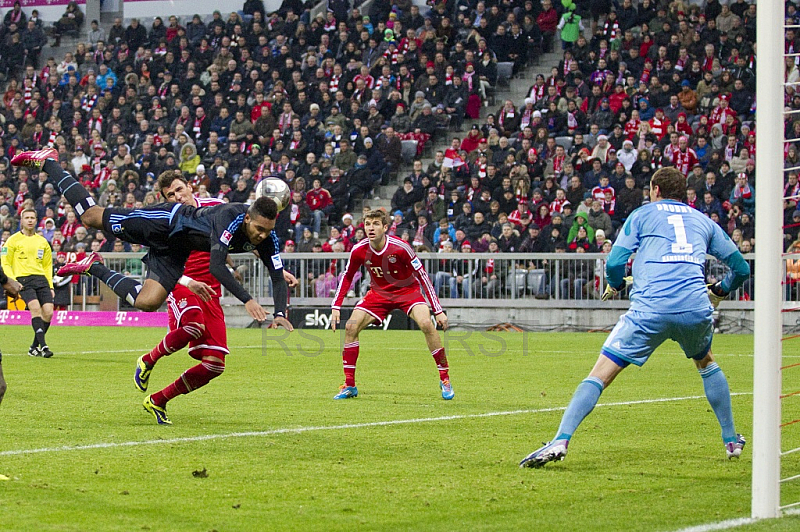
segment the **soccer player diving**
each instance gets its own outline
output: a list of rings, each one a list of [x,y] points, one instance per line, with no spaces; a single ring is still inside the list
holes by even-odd
[[[276,318],[284,318],[288,289],[284,278],[278,238],[273,230],[277,216],[277,205],[268,197],[259,198],[251,206],[236,203],[202,208],[176,203],[165,203],[139,209],[103,208],[97,205],[88,192],[70,173],[63,170],[57,162],[58,154],[53,148],[18,153],[11,161],[12,165],[43,169],[54,182],[86,226],[108,232],[123,240],[149,247],[143,261],[147,266],[147,277],[144,284],[107,268],[98,254],[94,253],[79,262],[66,265],[58,272],[61,276],[87,273],[100,279],[121,298],[140,310],[155,311],[162,305],[176,284],[183,284],[207,302],[215,293],[206,283],[196,281],[183,275],[185,262],[192,251],[210,251],[209,268],[213,276],[233,295],[243,303],[249,315],[260,323],[267,319],[266,312],[229,271],[226,262],[229,253],[257,251],[262,261],[268,268],[272,282]],[[277,320],[275,326],[285,326],[285,320]]]
[[[145,398],[143,404],[145,410],[153,415],[158,424],[167,425],[172,423],[166,412],[168,402],[178,396],[190,393],[204,386],[224,372],[225,360],[228,351],[225,317],[219,301],[220,283],[209,271],[210,253],[194,250],[189,256],[185,266],[184,275],[209,285],[216,294],[205,301],[179,283],[168,296],[169,332],[151,351],[138,359],[134,374],[135,387],[142,392],[147,391],[151,374],[160,359],[189,345],[189,355],[199,363],[183,372],[177,379],[161,390]],[[196,207],[205,207],[225,204],[221,199],[195,197],[187,182],[179,173],[168,170],[159,175],[158,180],[161,195],[168,203],[179,203]],[[285,269],[283,275],[290,287],[297,285],[297,280]],[[275,322],[291,331],[292,327],[286,318],[276,317]]]
[[[619,320],[602,347],[600,356],[588,377],[579,384],[566,410],[553,440],[524,458],[520,463],[521,467],[541,467],[551,461],[564,459],[571,439],[580,424],[596,405],[603,390],[609,386],[620,372],[630,364],[642,366],[661,343],[670,339],[677,342],[687,357],[692,359],[702,379],[706,396],[719,422],[727,458],[740,457],[746,439],[735,431],[728,381],[711,353],[713,330],[712,312],[722,299],[741,286],[750,275],[750,268],[735,245],[720,227],[697,210],[681,202],[686,197],[686,179],[676,168],[668,167],[659,170],[652,176],[650,194],[651,202],[633,211],[624,224],[607,260],[606,271],[607,288],[602,299],[608,300],[625,287],[624,274],[628,258],[635,252],[630,308]],[[704,278],[706,254],[712,254],[731,268],[722,281],[707,286]]]

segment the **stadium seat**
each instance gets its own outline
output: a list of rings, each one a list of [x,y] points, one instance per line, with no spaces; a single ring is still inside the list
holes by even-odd
[[[418,144],[418,140],[402,140],[401,143],[402,146],[401,151],[401,156],[405,164],[411,164],[417,153]]]
[[[563,147],[565,151],[569,152],[569,151],[572,146],[573,142],[573,138],[569,136],[561,136],[555,138],[556,144]]]
[[[526,279],[527,271],[518,269],[513,271],[512,271],[507,275],[506,282],[506,293],[511,295],[514,298],[520,298],[525,294]]]
[[[513,74],[513,70],[514,62],[497,62],[497,75],[498,77],[496,86],[499,90],[502,87],[506,88],[510,90],[510,80]]]
[[[527,292],[533,296],[547,294],[547,287],[546,285],[547,281],[545,271],[544,269],[532,269],[527,272]]]

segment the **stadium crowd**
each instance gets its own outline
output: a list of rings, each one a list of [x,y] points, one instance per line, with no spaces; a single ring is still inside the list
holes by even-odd
[[[630,211],[649,200],[649,178],[658,167],[676,166],[688,177],[688,203],[721,224],[745,254],[754,247],[756,5],[745,0],[638,0],[573,0],[432,1],[423,9],[407,0],[373,2],[365,13],[346,0],[329,0],[327,13],[311,18],[311,2],[285,0],[277,12],[266,12],[261,0],[247,0],[240,11],[208,17],[157,17],[146,25],[135,19],[103,28],[91,20],[88,38],[62,57],[43,57],[49,31],[56,41],[85,22],[74,2],[53,25],[16,5],[3,17],[0,69],[5,79],[0,113],[0,220],[3,242],[19,227],[17,214],[30,205],[38,212],[42,234],[52,243],[58,261],[73,260],[82,250],[129,251],[128,245],[86,230],[43,172],[38,175],[8,165],[15,152],[51,145],[59,150],[61,164],[91,189],[100,205],[137,206],[159,202],[156,179],[161,171],[180,169],[201,196],[216,196],[241,203],[252,200],[255,183],[263,176],[281,176],[292,189],[292,204],[280,214],[277,229],[288,253],[346,251],[364,235],[353,213],[357,201],[375,199],[375,186],[402,183],[391,198],[390,231],[422,251],[487,252],[606,252]],[[507,288],[507,278],[486,261],[441,261],[429,268],[438,288],[455,297],[492,297]],[[551,273],[531,295],[587,297],[600,288],[593,262],[553,282]],[[800,223],[798,169],[786,173],[786,247],[799,250]],[[499,66],[532,79],[524,101],[496,100]],[[337,261],[308,273],[314,295],[328,295],[343,267]],[[563,50],[562,60],[547,73],[529,75],[540,54]],[[798,144],[786,143],[786,168],[800,168]],[[799,58],[786,58],[786,81],[800,80]],[[437,136],[447,144],[426,166],[422,160]],[[800,110],[800,95],[786,86],[786,107]],[[800,138],[800,124],[787,115],[786,138]],[[786,51],[795,52],[800,44],[794,30],[786,30]],[[794,2],[787,1],[786,18],[796,25],[800,15]],[[411,169],[403,165],[404,141],[411,141]],[[532,271],[547,263],[534,262],[520,265]]]

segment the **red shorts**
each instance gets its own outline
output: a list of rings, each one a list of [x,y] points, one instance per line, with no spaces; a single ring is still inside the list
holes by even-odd
[[[203,357],[202,350],[216,351],[222,359],[228,354],[226,326],[223,312],[218,298],[212,298],[209,302],[204,302],[187,288],[179,285],[175,287],[168,297],[169,329],[174,330],[180,326],[182,317],[186,311],[193,308],[198,309],[202,314],[202,318],[205,328],[201,337],[195,340],[191,340],[189,344],[189,354],[194,358]]]
[[[421,305],[429,306],[427,302],[420,292],[405,294],[399,294],[390,300],[370,289],[362,300],[356,304],[355,309],[359,309],[369,314],[381,323],[394,309],[402,310],[408,316],[414,306]]]

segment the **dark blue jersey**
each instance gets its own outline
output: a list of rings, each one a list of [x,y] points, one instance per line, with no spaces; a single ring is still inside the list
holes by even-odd
[[[245,228],[245,217],[249,206],[241,202],[198,208],[190,206],[184,206],[176,213],[170,239],[177,246],[184,246],[191,250],[210,252],[210,271],[230,293],[244,303],[253,298],[234,278],[227,266],[227,257],[229,253],[256,252],[269,271],[273,283],[276,314],[283,314],[286,303],[286,287],[283,275],[283,267],[280,255],[280,242],[274,231],[263,241],[256,245],[249,241]]]

